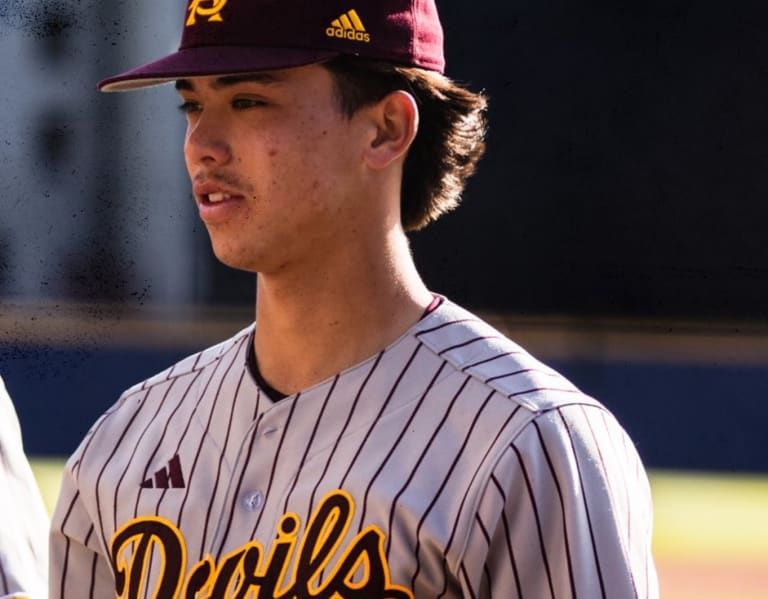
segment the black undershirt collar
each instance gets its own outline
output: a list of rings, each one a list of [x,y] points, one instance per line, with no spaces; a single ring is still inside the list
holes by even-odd
[[[250,342],[247,360],[247,367],[259,387],[273,402],[277,402],[288,396],[270,385],[264,378],[259,370],[256,358],[254,344]],[[421,318],[424,318],[440,306],[445,299],[441,296],[433,294],[433,300],[425,310]]]

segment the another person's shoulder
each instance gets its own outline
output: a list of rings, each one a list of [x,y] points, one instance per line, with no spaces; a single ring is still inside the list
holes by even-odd
[[[4,492],[0,496],[0,596],[9,598],[44,597],[44,589],[47,582],[47,536],[49,518],[24,449],[20,425],[12,400],[0,376],[0,484]]]
[[[0,374],[0,407],[1,405],[3,410],[7,407],[12,407],[11,399],[6,387],[3,379]]]
[[[1,376],[0,377],[0,448],[3,448],[2,453],[6,462],[17,454],[23,455],[21,448],[22,444],[20,425],[12,400]]]

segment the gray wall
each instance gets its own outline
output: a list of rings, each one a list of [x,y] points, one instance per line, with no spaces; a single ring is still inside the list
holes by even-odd
[[[0,69],[6,81],[0,93],[0,128],[2,160],[0,179],[0,294],[6,301],[109,300],[136,304],[145,301],[184,303],[194,302],[196,289],[205,283],[205,275],[195,266],[199,255],[192,251],[197,224],[180,155],[184,121],[176,109],[176,92],[167,88],[132,94],[131,98],[96,93],[96,80],[174,49],[178,27],[178,2],[41,2],[4,2],[0,12]]]

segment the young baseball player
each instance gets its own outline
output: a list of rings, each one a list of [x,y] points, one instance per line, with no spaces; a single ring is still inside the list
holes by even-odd
[[[633,445],[610,412],[474,315],[426,288],[413,264],[405,231],[418,229],[453,207],[483,150],[485,99],[445,78],[441,27],[433,0],[190,0],[184,19],[180,51],[100,83],[102,91],[124,90],[173,81],[187,122],[184,153],[197,207],[220,261],[257,274],[256,324],[129,389],[95,425],[69,461],[52,528],[50,597],[211,598],[587,598],[657,597],[657,583],[650,551],[651,505],[646,475]]]
[[[37,599],[47,597],[48,556],[48,535],[49,519],[36,482],[24,452],[19,423],[11,400],[1,377],[0,379],[0,599]]]

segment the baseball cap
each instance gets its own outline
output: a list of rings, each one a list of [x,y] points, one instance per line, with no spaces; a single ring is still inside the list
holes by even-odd
[[[233,74],[292,67],[322,62],[340,55],[352,55],[440,72],[444,71],[443,33],[434,0],[188,0],[180,46],[177,52],[99,82],[100,91],[125,91],[195,76]]]

